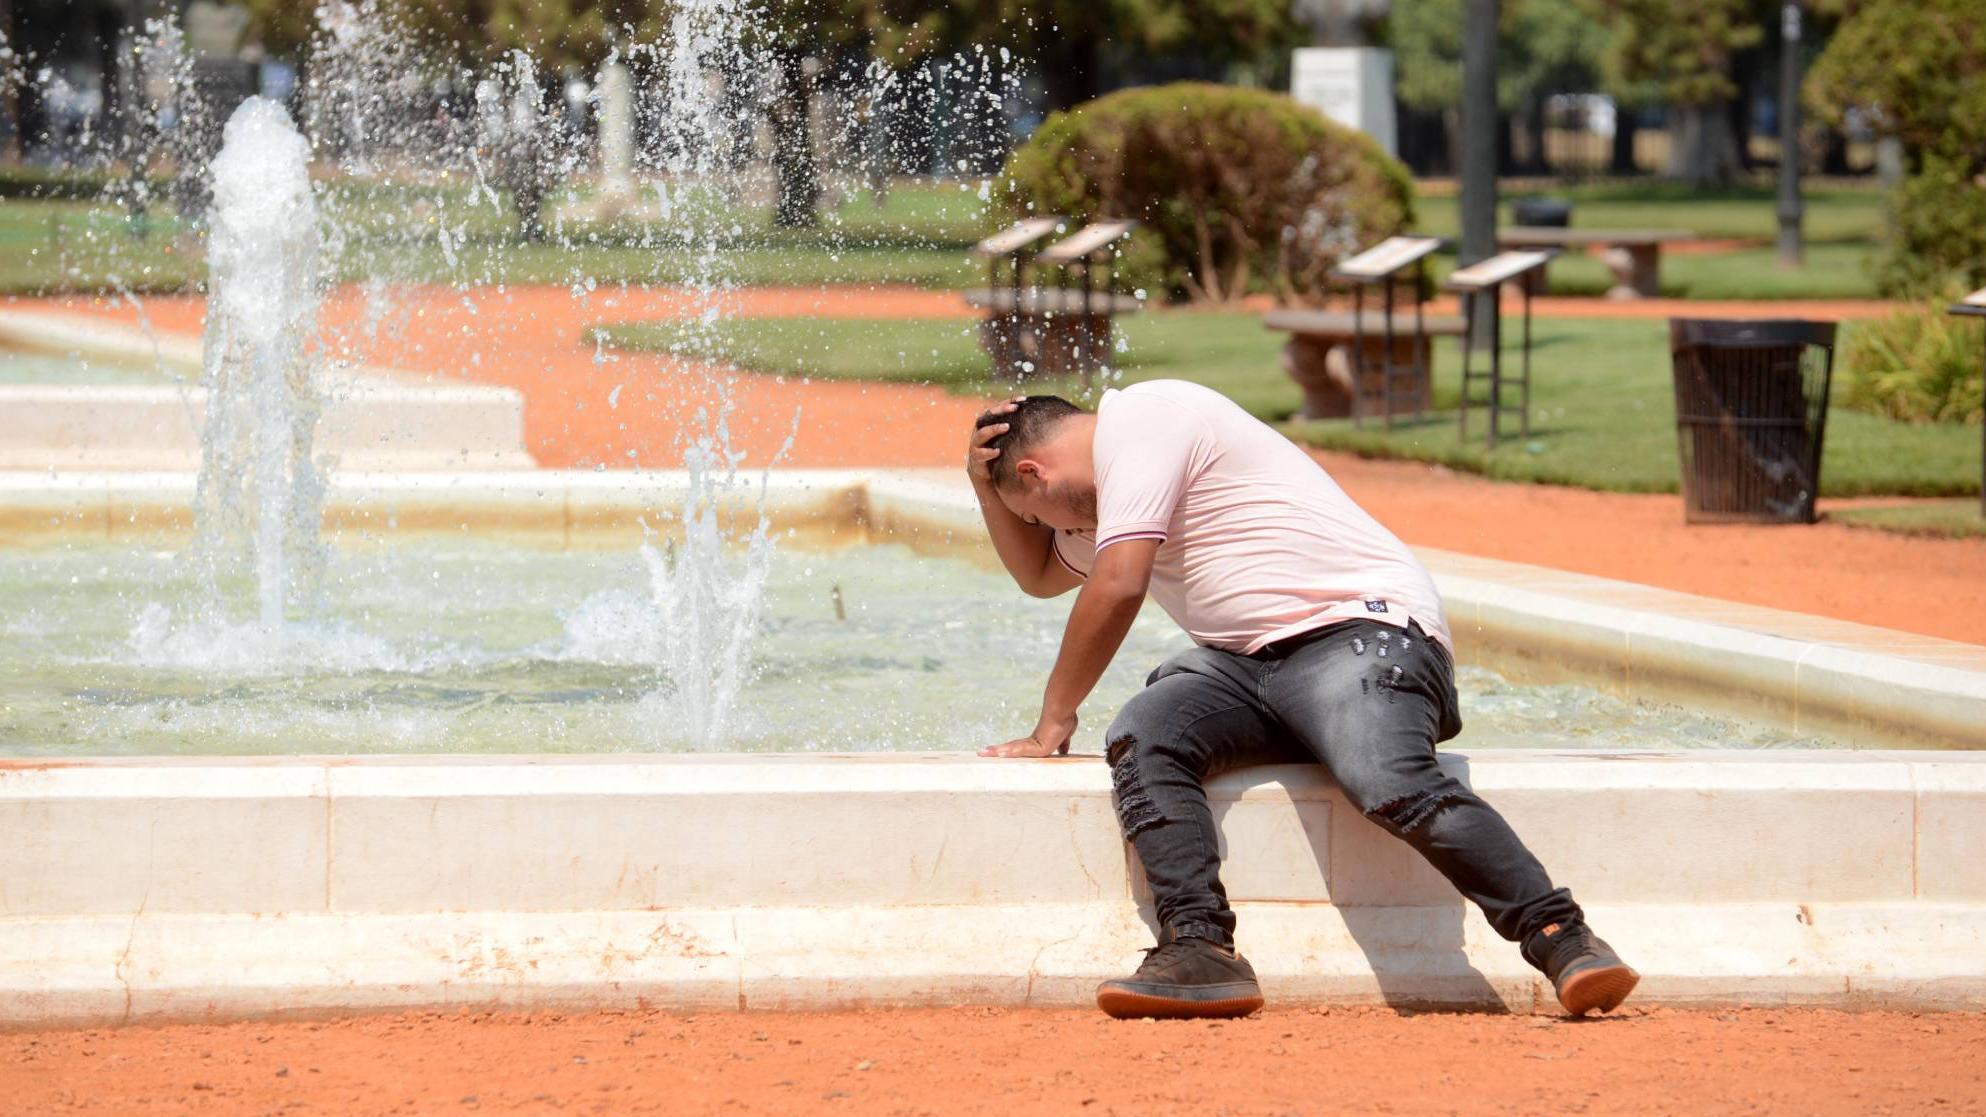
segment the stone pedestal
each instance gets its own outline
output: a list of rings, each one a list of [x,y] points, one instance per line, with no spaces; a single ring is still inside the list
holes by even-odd
[[[1110,315],[1008,313],[991,315],[981,321],[979,331],[980,346],[992,358],[995,374],[1018,380],[1034,377],[1055,377],[1080,375],[1086,351],[1093,371],[1108,364],[1112,355],[1113,334]]]
[[[599,127],[601,190],[605,198],[614,200],[625,199],[633,193],[634,121],[632,78],[627,67],[618,63],[608,63],[601,68],[598,79]]]
[[[1302,389],[1305,401],[1299,417],[1307,419],[1348,418],[1354,414],[1356,392],[1354,386],[1354,340],[1295,335],[1285,344],[1282,356],[1283,369]],[[1427,371],[1430,366],[1428,348],[1410,334],[1394,337],[1391,359],[1396,366],[1413,365],[1417,371],[1413,378],[1399,377],[1394,382],[1394,414],[1423,410],[1430,404]],[[1367,405],[1359,417],[1382,415],[1384,386],[1381,376],[1388,355],[1385,337],[1368,335],[1364,343]]]

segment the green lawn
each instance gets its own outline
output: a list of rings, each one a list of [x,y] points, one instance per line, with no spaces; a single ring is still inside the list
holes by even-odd
[[[1673,297],[1710,299],[1877,298],[1867,261],[1884,227],[1884,197],[1874,188],[1827,187],[1806,192],[1803,228],[1807,247],[1803,267],[1789,270],[1779,267],[1773,242],[1777,229],[1776,196],[1769,187],[1737,187],[1705,191],[1666,182],[1568,186],[1547,192],[1573,204],[1571,223],[1574,228],[1618,228],[1684,230],[1705,238],[1754,240],[1761,243],[1732,252],[1707,255],[1664,253],[1661,266],[1664,293]],[[1609,273],[1598,260],[1582,253],[1569,253],[1550,267],[1550,290],[1552,294],[1599,295],[1612,285]],[[1420,197],[1415,204],[1420,231],[1453,238],[1459,233],[1457,200],[1451,197]],[[1443,274],[1453,266],[1453,256],[1438,257],[1435,272]],[[1509,223],[1511,192],[1507,191],[1499,220]]]
[[[1871,506],[1831,510],[1826,517],[1852,526],[1875,528],[1902,534],[1941,538],[1986,538],[1986,518],[1977,499],[1965,498],[1894,506]]]
[[[827,213],[817,229],[773,229],[764,214],[693,196],[677,203],[697,213],[697,227],[723,230],[708,241],[685,245],[679,234],[682,221],[563,218],[553,239],[538,244],[521,241],[511,212],[458,189],[339,184],[325,191],[319,209],[334,221],[339,235],[327,239],[328,271],[341,280],[380,276],[401,281],[490,283],[675,282],[704,277],[745,285],[900,284],[957,288],[973,283],[982,271],[966,252],[981,234],[983,202],[953,185],[907,184],[892,190],[884,206],[855,194]],[[198,242],[183,235],[168,206],[155,207],[141,238],[123,209],[103,202],[0,198],[0,294],[129,289],[135,291],[177,290],[204,280],[205,264]],[[710,246],[720,251],[714,264],[706,268],[699,251]]]
[[[1571,202],[1573,227],[1686,230],[1705,238],[1774,238],[1777,230],[1775,190],[1765,186],[1740,186],[1718,189],[1699,189],[1677,183],[1649,182],[1587,185],[1571,184],[1538,193]],[[1803,230],[1808,243],[1868,241],[1881,235],[1884,221],[1883,195],[1872,185],[1866,188],[1832,186],[1805,191]],[[1455,236],[1459,233],[1458,202],[1453,195],[1418,197],[1415,204],[1419,227],[1434,235]],[[1505,187],[1499,220],[1510,223],[1510,201],[1519,195]]]
[[[982,272],[966,251],[984,230],[984,202],[959,184],[902,183],[879,206],[859,191],[832,207],[815,230],[774,230],[761,209],[704,190],[679,194],[664,217],[652,192],[638,195],[635,213],[589,219],[591,198],[579,196],[554,208],[558,236],[548,243],[522,243],[509,209],[458,185],[414,186],[341,181],[324,186],[322,206],[340,228],[329,269],[341,279],[380,276],[403,281],[536,283],[681,281],[705,273],[695,250],[677,236],[686,227],[722,230],[708,245],[722,250],[713,273],[722,280],[752,285],[901,283],[953,289],[977,282]],[[181,237],[168,206],[154,209],[148,238],[137,238],[123,210],[101,202],[0,198],[0,293],[128,288],[137,291],[179,289],[205,275],[197,241]],[[1881,197],[1872,190],[1830,188],[1809,194],[1809,255],[1803,269],[1781,270],[1768,243],[1718,255],[1666,255],[1662,264],[1666,293],[1693,298],[1826,298],[1874,296],[1865,261],[1883,225]],[[1776,228],[1772,193],[1748,187],[1705,193],[1659,182],[1619,186],[1573,186],[1554,192],[1574,202],[1574,226],[1679,228],[1707,236],[1769,240]],[[1597,295],[1611,284],[1603,265],[1583,255],[1569,255],[1551,267],[1552,292]],[[1455,199],[1429,196],[1417,202],[1421,231],[1447,236],[1456,234]],[[1436,258],[1437,274],[1453,266],[1452,255]]]
[[[1665,328],[1662,322],[1540,318],[1536,332],[1533,429],[1530,439],[1511,438],[1493,452],[1459,443],[1452,411],[1420,424],[1385,430],[1342,422],[1295,422],[1287,427],[1293,436],[1315,445],[1377,456],[1431,461],[1501,479],[1565,484],[1604,490],[1671,492],[1678,490],[1677,445]],[[969,321],[886,321],[839,319],[733,320],[692,344],[671,326],[609,327],[608,334],[621,347],[714,352],[746,369],[833,379],[867,379],[938,383],[961,393],[993,396],[1014,386],[990,382]],[[1121,383],[1160,377],[1188,378],[1216,387],[1267,420],[1285,422],[1297,409],[1300,394],[1278,366],[1281,336],[1263,330],[1254,314],[1168,310],[1124,319]],[[1823,493],[1830,496],[1877,494],[1941,496],[1978,492],[1980,434],[1974,426],[1902,424],[1836,408],[1830,416],[1823,468]],[[1445,341],[1436,350],[1436,407],[1453,409],[1459,375],[1459,348]],[[1083,395],[1080,384],[1036,382],[1028,390]]]
[[[1701,299],[1820,299],[1880,297],[1867,264],[1874,245],[1865,242],[1809,243],[1801,268],[1782,269],[1770,245],[1713,254],[1663,254],[1660,267],[1663,294],[1670,297]],[[1598,259],[1584,253],[1569,253],[1554,261],[1548,268],[1549,293],[1556,295],[1598,296],[1612,286],[1611,274]],[[1443,275],[1453,266],[1453,256],[1437,257],[1436,271]]]

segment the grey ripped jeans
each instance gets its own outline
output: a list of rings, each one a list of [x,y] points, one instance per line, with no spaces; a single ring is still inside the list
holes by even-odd
[[[1455,735],[1461,726],[1450,657],[1416,625],[1403,628],[1363,619],[1332,624],[1247,656],[1205,647],[1192,648],[1161,665],[1112,722],[1106,737],[1119,822],[1142,862],[1161,922],[1172,936],[1192,935],[1231,945],[1236,921],[1219,878],[1218,835],[1202,781],[1219,771],[1257,763],[1320,762],[1357,810],[1414,847],[1468,899],[1479,905],[1498,934],[1517,942],[1548,923],[1569,921],[1581,915],[1568,890],[1554,888],[1545,870],[1495,809],[1438,766],[1434,745]]]

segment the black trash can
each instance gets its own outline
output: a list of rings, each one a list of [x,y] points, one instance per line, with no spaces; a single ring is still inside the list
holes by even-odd
[[[1671,347],[1683,490],[1687,522],[1814,523],[1836,324],[1799,320],[1732,320],[1671,318]]]
[[[1568,228],[1572,209],[1571,203],[1561,199],[1546,197],[1527,197],[1514,200],[1511,207],[1512,223],[1517,226]]]

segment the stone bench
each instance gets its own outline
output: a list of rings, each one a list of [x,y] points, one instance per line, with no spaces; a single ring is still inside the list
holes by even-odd
[[[1311,419],[1352,417],[1359,394],[1354,383],[1354,347],[1362,333],[1364,362],[1375,382],[1385,364],[1417,366],[1419,373],[1401,395],[1396,387],[1395,403],[1398,410],[1423,410],[1429,403],[1428,371],[1430,363],[1426,344],[1418,339],[1414,314],[1397,312],[1392,317],[1393,340],[1390,355],[1386,344],[1387,317],[1383,311],[1368,310],[1355,317],[1351,311],[1283,309],[1266,314],[1263,327],[1292,334],[1283,349],[1282,368],[1303,389],[1304,401],[1301,417]],[[1460,315],[1426,315],[1423,319],[1425,338],[1465,335],[1467,326]]]
[[[1607,293],[1608,298],[1627,299],[1660,296],[1659,268],[1660,250],[1663,243],[1694,239],[1694,234],[1686,231],[1642,229],[1581,229],[1541,226],[1517,226],[1500,230],[1497,237],[1498,247],[1506,249],[1535,248],[1582,249],[1596,253],[1614,275],[1615,284]]]

